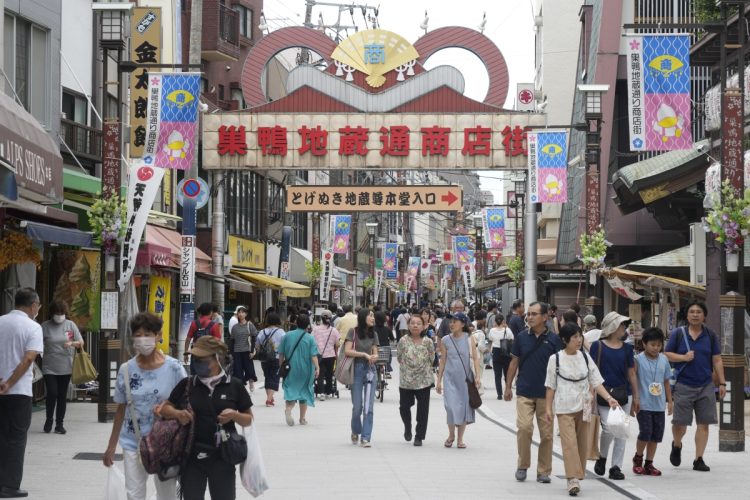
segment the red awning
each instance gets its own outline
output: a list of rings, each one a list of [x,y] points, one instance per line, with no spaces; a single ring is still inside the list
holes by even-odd
[[[146,226],[144,242],[140,247],[138,252],[137,261],[138,265],[145,265],[181,268],[180,260],[181,250],[182,245],[181,234],[175,231],[149,224]],[[211,273],[211,261],[210,257],[197,247],[196,250],[196,272],[205,273]]]

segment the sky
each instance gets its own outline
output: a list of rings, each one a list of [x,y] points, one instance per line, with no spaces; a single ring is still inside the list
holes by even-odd
[[[460,26],[478,29],[485,11],[486,19],[484,34],[498,46],[508,66],[510,82],[509,97],[504,107],[512,109],[516,83],[533,82],[534,70],[534,27],[531,0],[430,0],[374,0],[365,4],[379,8],[379,20],[380,28],[395,32],[413,43],[425,32],[419,27],[424,22],[426,9],[428,18],[428,31],[447,26]],[[464,76],[466,83],[465,95],[482,102],[487,92],[488,78],[484,65],[472,54],[462,49],[448,49],[437,53],[429,59],[426,65],[427,69],[440,65],[448,64],[458,68]],[[300,25],[304,22],[306,0],[265,0],[264,13],[272,31],[283,26]],[[498,179],[504,174],[481,170],[479,174],[483,189],[499,192],[502,185]],[[317,24],[319,13],[322,13],[325,24],[334,24],[338,15],[337,7],[317,6],[313,8],[313,22]],[[366,26],[360,10],[355,8],[354,21],[362,30]],[[354,25],[347,9],[341,16],[341,25]],[[503,203],[501,199],[496,199],[496,203]]]

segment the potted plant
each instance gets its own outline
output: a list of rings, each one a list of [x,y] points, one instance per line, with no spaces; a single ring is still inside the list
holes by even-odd
[[[305,261],[305,271],[304,273],[309,282],[312,291],[314,291],[317,286],[319,280],[322,273],[322,265],[320,260],[316,260],[312,262]]]
[[[524,271],[523,256],[518,255],[513,258],[507,262],[508,275],[511,280],[515,285],[517,289],[522,281],[523,281]]]
[[[744,240],[750,229],[750,189],[745,190],[744,196],[740,197],[735,194],[735,190],[728,180],[724,180],[721,189],[721,196],[703,219],[704,230],[713,234],[715,241],[722,245],[726,254],[727,266],[728,271],[738,271],[739,254],[744,245]]]
[[[100,193],[100,197],[91,207],[88,216],[90,226],[94,235],[94,241],[101,246],[105,255],[114,255],[117,251],[119,245],[126,232],[126,226],[127,208],[124,202],[121,202],[119,195],[116,194],[108,198],[102,198]]]

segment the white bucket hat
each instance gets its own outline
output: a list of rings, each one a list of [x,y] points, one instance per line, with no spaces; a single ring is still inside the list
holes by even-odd
[[[632,320],[628,317],[620,314],[614,311],[607,313],[603,319],[601,325],[601,330],[600,339],[606,339],[619,328],[622,323],[626,323],[626,327]]]

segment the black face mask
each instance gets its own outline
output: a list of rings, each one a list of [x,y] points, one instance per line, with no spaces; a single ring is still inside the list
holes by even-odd
[[[196,375],[200,378],[206,378],[211,376],[210,361],[208,360],[199,360],[195,359],[193,363],[193,368]]]

